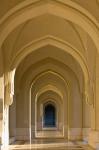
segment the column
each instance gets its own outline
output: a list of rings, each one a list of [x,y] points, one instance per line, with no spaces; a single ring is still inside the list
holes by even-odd
[[[13,102],[14,88],[14,75],[15,71],[11,71],[4,74],[4,95],[3,110],[3,130],[2,139],[2,143],[3,147],[4,147],[8,146],[9,142],[9,104],[10,106]]]
[[[96,149],[99,149],[99,56],[97,53],[96,60],[96,75],[95,88],[94,93],[95,91],[95,99],[94,108],[94,112],[91,108],[91,115],[94,116],[95,116],[95,124],[93,129],[93,120],[91,120],[92,124],[91,122],[92,126],[91,129],[92,129],[89,136],[89,144]]]
[[[3,133],[2,135],[3,131],[3,108],[4,94],[4,77],[2,75],[0,78],[0,148],[2,144],[2,139]]]

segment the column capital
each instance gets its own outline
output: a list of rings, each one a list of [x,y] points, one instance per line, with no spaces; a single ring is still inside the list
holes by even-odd
[[[5,73],[4,77],[5,85],[5,93],[4,91],[5,95],[5,105],[11,105],[13,103],[14,89],[14,80],[15,70],[11,71],[10,71],[6,73]]]

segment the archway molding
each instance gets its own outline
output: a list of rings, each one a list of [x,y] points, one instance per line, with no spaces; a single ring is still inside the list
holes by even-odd
[[[52,91],[58,94],[61,98],[62,99],[63,99],[63,95],[60,90],[56,87],[50,84],[48,85],[47,85],[41,89],[39,91],[37,94],[37,100],[41,94],[46,92],[47,91]]]
[[[37,0],[36,1],[32,2],[34,1],[25,2],[20,4],[11,10],[1,19],[1,23],[2,27],[1,26],[0,41],[0,47],[1,47],[4,41],[9,34],[10,33],[18,26],[23,23],[34,18],[35,17],[40,16],[47,13],[48,14],[50,14],[55,15],[79,25],[81,27],[88,33],[94,42],[99,52],[99,44],[98,46],[99,40],[99,35],[97,34],[99,31],[99,24],[93,16],[86,10],[80,6],[76,4],[73,2],[69,1],[69,0],[64,2],[59,0],[51,1],[46,0],[45,2],[41,2]],[[42,11],[39,11],[40,10]]]
[[[84,75],[84,77],[86,81],[87,82],[90,78],[90,77],[87,65],[86,64],[84,57],[79,52],[64,41],[61,40],[56,38],[57,37],[47,36],[49,37],[44,37],[35,41],[36,42],[31,43],[22,49],[15,57],[16,58],[13,58],[12,64],[10,66],[11,68],[18,67],[18,66],[25,57],[34,51],[42,47],[44,47],[48,45],[50,45],[54,47],[54,46],[66,52],[72,56],[77,62],[80,65]]]
[[[70,45],[65,42],[61,40],[56,38],[57,37],[47,36],[49,37],[45,37],[37,40],[29,45],[22,49],[20,53],[17,54],[13,60],[12,65],[11,63],[11,68],[14,68],[15,66],[17,67],[25,57],[34,51],[42,47],[44,47],[48,45],[54,46],[66,52],[72,56],[80,66],[82,70],[84,76],[85,90],[85,97],[87,98],[87,102],[91,104],[94,102],[89,102],[90,100],[88,99],[89,91],[88,93],[90,86],[88,85],[91,85],[90,76],[87,65],[86,64],[84,57],[75,49],[70,46]]]
[[[33,87],[40,77],[41,78],[43,76],[47,75],[45,74],[51,75],[49,74],[56,76],[58,78],[64,83],[67,94],[67,99],[69,99],[70,93],[70,85],[69,81],[67,81],[58,73],[51,70],[46,70],[48,71],[45,71],[41,73],[34,78],[31,83],[30,90],[31,93],[33,91],[31,91]],[[52,84],[48,84],[42,87],[42,88],[38,90],[39,91],[35,93],[35,97],[36,103],[37,101],[40,96],[41,95],[46,92],[48,91],[52,91],[56,93],[60,96],[61,99],[63,99],[63,92],[56,87],[56,86]]]
[[[48,71],[43,72],[36,76],[35,80],[34,78],[33,81],[31,83],[31,88],[29,89],[31,89],[38,79],[43,76],[47,74],[51,74],[58,77],[59,78],[65,83],[66,87],[69,87],[69,85],[70,87],[69,82],[65,81],[65,80],[61,75],[56,72],[50,70],[46,70]],[[47,88],[48,88],[52,87],[48,85]],[[56,90],[56,89],[53,85],[55,92]],[[62,94],[62,93],[58,95],[62,95],[60,96],[63,97]],[[45,87],[43,90],[47,91],[46,90]],[[40,91],[41,94],[43,91]],[[67,88],[67,89],[68,89],[69,88]],[[60,92],[59,91],[59,93],[60,93]],[[39,93],[39,95],[40,95],[40,94]]]
[[[61,67],[65,65],[66,68],[64,70],[66,73],[67,71],[66,76],[67,81],[68,79],[68,74],[70,71],[72,75],[73,74],[75,77],[76,78],[79,89],[79,90],[82,94],[83,85],[81,84],[80,86],[80,81],[84,79],[83,78],[82,76],[81,80],[77,74],[78,73],[80,72],[75,72],[75,70],[74,70],[76,66],[76,64],[73,70],[71,66],[67,66],[69,65],[69,61],[67,64],[67,59],[65,63],[64,61],[62,62],[61,60],[62,58],[58,60],[58,58],[54,58],[53,56],[50,57],[45,57],[40,59],[36,61],[32,64],[30,64],[27,68],[23,68],[24,69],[21,73],[22,67],[20,66],[18,67],[21,67],[17,69],[19,69],[18,71],[20,74],[20,79],[19,76],[16,80],[16,83],[15,83],[19,90],[21,87],[23,77],[25,82],[26,79],[28,81],[28,85],[27,87],[28,89],[30,85],[34,78],[36,78],[37,75],[47,71],[51,71],[56,72],[56,73],[61,75],[64,76],[61,71],[64,69]],[[22,63],[21,65],[23,66],[22,64],[26,64],[25,63],[23,60]],[[49,68],[49,62],[51,66]],[[44,69],[44,67],[46,63],[46,67]],[[39,71],[39,67],[41,68]],[[27,62],[29,60],[28,58]],[[54,68],[57,67],[57,69]],[[36,70],[36,72],[33,71]]]

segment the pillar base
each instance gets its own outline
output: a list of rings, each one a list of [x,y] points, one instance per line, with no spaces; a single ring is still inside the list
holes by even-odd
[[[97,150],[99,150],[99,131],[93,130],[91,130],[89,134],[88,141],[88,143],[89,145]]]

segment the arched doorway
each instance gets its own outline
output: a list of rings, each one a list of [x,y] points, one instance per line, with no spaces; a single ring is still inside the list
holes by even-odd
[[[43,127],[48,127],[46,128],[51,127],[56,127],[56,110],[54,105],[49,103],[47,104],[46,104],[43,111],[44,111],[43,114]]]

